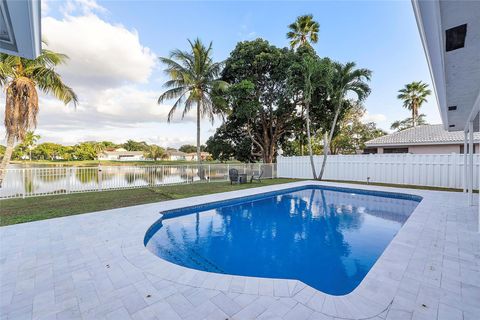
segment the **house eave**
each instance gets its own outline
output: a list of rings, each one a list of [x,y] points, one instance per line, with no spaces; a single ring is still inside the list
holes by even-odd
[[[419,146],[431,146],[452,145],[462,145],[464,141],[452,141],[448,142],[430,142],[410,143],[396,143],[388,144],[384,143],[374,144],[365,144],[366,148],[379,147],[398,147]],[[474,140],[474,143],[480,143],[480,140]]]

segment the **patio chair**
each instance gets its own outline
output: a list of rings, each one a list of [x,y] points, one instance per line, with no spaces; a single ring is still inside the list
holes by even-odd
[[[262,169],[258,175],[255,174],[255,173],[251,176],[250,183],[253,183],[251,182],[256,181],[261,182],[261,178],[262,178],[264,172],[263,171]]]
[[[235,183],[239,183],[239,173],[237,169],[233,169],[233,168],[229,170],[229,177],[231,184]]]

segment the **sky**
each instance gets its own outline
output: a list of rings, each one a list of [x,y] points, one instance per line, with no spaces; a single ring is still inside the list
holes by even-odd
[[[66,105],[48,96],[40,95],[40,112],[36,133],[41,135],[41,140],[69,144],[90,140],[106,140],[121,143],[129,139],[139,140],[167,147],[178,147],[183,144],[196,144],[195,111],[181,119],[181,111],[172,122],[166,123],[170,104],[157,105],[158,96],[164,91],[163,84],[167,78],[157,57],[167,56],[172,49],[188,49],[187,39],[200,38],[203,42],[213,42],[213,58],[218,61],[226,59],[239,41],[252,40],[260,37],[279,47],[290,45],[286,38],[287,26],[302,14],[312,14],[320,24],[319,41],[313,46],[321,57],[327,56],[342,63],[353,61],[360,67],[372,70],[373,76],[370,84],[372,92],[364,104],[367,110],[364,121],[373,121],[388,132],[391,122],[409,117],[409,113],[397,98],[397,91],[407,83],[420,80],[432,85],[410,0],[394,1],[143,1],[102,1],[88,0],[48,1],[42,0],[42,36],[48,43],[48,48],[69,55],[68,63],[57,69],[65,81],[79,95],[79,105]],[[434,95],[421,109],[430,124],[440,123],[440,117]],[[219,119],[213,124],[204,119],[201,124],[202,142],[206,141],[221,123]],[[5,98],[2,92],[0,103],[0,113],[4,112]],[[6,135],[2,126],[0,137]]]

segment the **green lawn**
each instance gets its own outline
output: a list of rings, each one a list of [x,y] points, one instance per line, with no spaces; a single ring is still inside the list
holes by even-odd
[[[111,191],[82,193],[65,195],[47,196],[22,199],[0,200],[0,226],[8,225],[91,212],[96,211],[130,206],[208,194],[238,190],[296,181],[299,180],[289,179],[272,179],[270,180],[264,180],[260,183],[250,183],[239,185],[231,185],[227,182],[197,183],[196,184],[167,186],[155,188],[147,188]]]

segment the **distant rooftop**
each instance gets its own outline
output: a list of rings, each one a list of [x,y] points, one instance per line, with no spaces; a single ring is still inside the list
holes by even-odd
[[[169,149],[171,150],[167,150],[166,153],[167,154],[171,156],[184,156],[188,154],[183,152],[182,151],[176,150]]]
[[[439,124],[437,125],[421,125],[370,140],[366,142],[366,147],[374,147],[388,145],[396,146],[409,145],[418,145],[441,144],[454,144],[463,143],[464,139],[464,131],[459,131],[449,132],[443,129],[443,125]],[[475,142],[480,141],[480,133],[477,132],[473,134]]]

